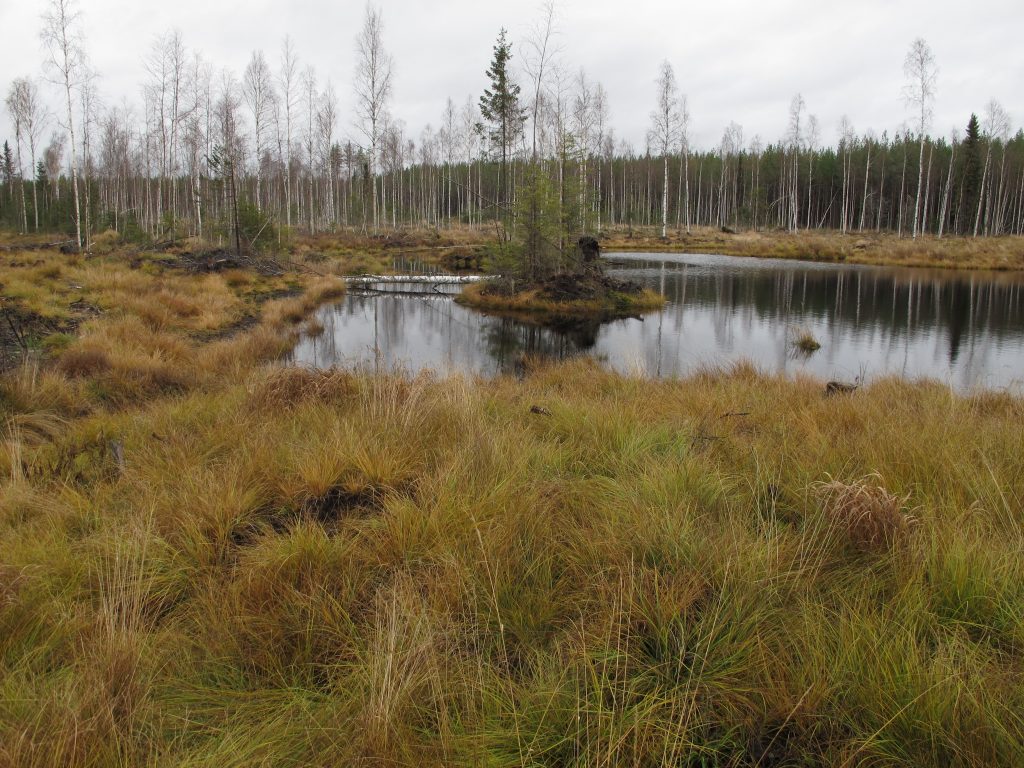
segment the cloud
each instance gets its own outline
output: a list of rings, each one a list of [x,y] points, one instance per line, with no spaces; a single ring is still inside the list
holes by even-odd
[[[562,58],[571,72],[583,66],[591,80],[606,86],[616,133],[641,148],[654,98],[654,80],[661,60],[672,61],[692,112],[695,143],[714,147],[730,120],[742,124],[745,136],[773,142],[784,133],[789,101],[799,91],[820,120],[823,140],[834,143],[840,117],[847,114],[858,130],[893,131],[907,118],[901,97],[903,58],[912,39],[920,35],[930,42],[941,69],[932,133],[945,135],[993,97],[1002,101],[1019,127],[1024,119],[1020,85],[1024,80],[1024,46],[1019,45],[1019,31],[1024,28],[1024,4],[1016,0],[983,0],[970,6],[946,0],[776,1],[725,0],[702,4],[665,0],[568,0],[560,6]],[[292,35],[303,65],[313,65],[322,85],[329,77],[339,95],[340,132],[351,133],[351,79],[354,66],[354,40],[365,7],[360,3],[331,0],[260,0],[226,4],[200,0],[153,3],[140,0],[79,0],[86,44],[105,103],[139,102],[144,59],[156,35],[177,26],[187,45],[218,66],[231,68],[239,78],[253,49],[262,49],[275,68],[284,34]],[[382,0],[386,45],[396,61],[393,111],[415,137],[426,123],[437,125],[449,95],[461,106],[470,93],[475,98],[487,83],[484,74],[499,27],[505,26],[520,41],[539,14],[536,2],[481,3],[477,0]],[[45,2],[4,2],[0,8],[0,29],[5,29],[5,44],[0,50],[0,87],[6,92],[14,76],[39,75],[43,58],[38,32]],[[6,112],[0,119],[0,136],[13,136]],[[52,104],[59,105],[56,89],[47,89]]]

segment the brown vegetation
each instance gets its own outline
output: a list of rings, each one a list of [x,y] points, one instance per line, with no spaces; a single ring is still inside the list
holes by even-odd
[[[944,386],[887,379],[830,399],[816,380],[763,375],[750,365],[708,370],[680,382],[620,377],[587,360],[554,366],[533,363],[523,380],[380,376],[294,368],[273,363],[317,302],[334,296],[340,282],[299,269],[277,277],[246,271],[191,275],[117,256],[67,261],[47,253],[41,266],[0,265],[0,283],[25,286],[24,271],[48,268],[22,300],[57,316],[74,316],[78,299],[97,307],[66,345],[0,375],[0,766],[193,765],[734,765],[1016,765],[1023,760],[1024,568],[1021,557],[1024,400],[1004,392],[955,397]]]
[[[467,285],[456,299],[460,303],[488,312],[545,319],[586,318],[608,319],[633,315],[661,308],[665,302],[664,297],[637,284],[618,280],[599,274],[571,274],[563,273],[520,288],[514,280],[502,279]]]
[[[744,231],[732,234],[711,228],[694,229],[692,234],[672,230],[664,240],[656,229],[627,231],[620,228],[608,231],[602,238],[604,252],[628,251],[712,253],[727,255],[880,265],[961,269],[1024,270],[1024,238],[1014,236],[977,238],[920,236],[916,239],[889,234],[863,233],[844,234],[836,231],[822,230],[790,232],[772,230]]]

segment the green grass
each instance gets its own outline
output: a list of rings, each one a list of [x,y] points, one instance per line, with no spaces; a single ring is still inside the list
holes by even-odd
[[[810,329],[803,327],[792,329],[790,342],[792,346],[800,352],[806,355],[810,355],[817,351],[821,348],[821,344]]]
[[[940,385],[883,379],[842,398],[826,398],[820,381],[763,375],[747,364],[667,382],[620,376],[587,361],[533,368],[523,381],[320,373],[267,363],[338,284],[290,276],[301,293],[252,305],[243,297],[264,279],[236,275],[194,284],[214,295],[235,295],[259,320],[228,337],[195,336],[205,317],[174,301],[167,323],[144,324],[134,302],[112,303],[49,361],[33,361],[0,377],[0,766],[187,765],[191,766],[342,765],[1010,766],[1024,762],[1024,498],[1024,400],[994,391],[959,397]],[[108,366],[69,368],[65,356],[82,347],[106,353]],[[154,275],[134,287],[154,295],[188,288]],[[177,362],[169,387],[149,361]]]

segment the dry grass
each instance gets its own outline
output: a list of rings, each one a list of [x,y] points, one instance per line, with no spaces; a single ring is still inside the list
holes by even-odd
[[[897,497],[877,483],[882,479],[876,474],[849,482],[831,480],[815,485],[815,492],[822,502],[825,513],[832,527],[841,533],[850,544],[863,551],[873,551],[892,547],[906,540],[914,526],[915,520],[905,509],[910,496]]]
[[[0,378],[4,426],[0,471],[0,766],[195,765],[799,765],[990,766],[1024,762],[1024,564],[1020,556],[1024,526],[1024,400],[1002,392],[957,397],[941,386],[882,379],[844,398],[824,398],[821,382],[764,375],[751,365],[702,372],[684,381],[653,381],[615,375],[588,361],[532,366],[523,381],[364,375],[267,365],[295,336],[294,313],[317,303],[298,294],[265,301],[270,292],[307,288],[326,301],[339,283],[240,275],[171,279],[156,269],[152,295],[187,288],[234,295],[256,323],[213,338],[195,335],[204,320],[181,303],[159,328],[117,304],[82,324],[79,336],[53,364],[35,361]],[[158,366],[172,363],[185,379],[166,388]],[[230,332],[237,316],[228,302],[213,312]],[[71,311],[66,297],[40,295],[39,302]]]
[[[259,371],[251,377],[249,393],[250,403],[259,412],[271,410],[289,409],[311,400],[329,403],[341,402],[358,393],[359,384],[352,374],[335,370],[321,371],[294,366],[276,367]]]
[[[216,385],[224,374],[242,372],[262,360],[277,357],[291,346],[298,327],[317,306],[344,293],[344,282],[336,277],[300,271],[277,278],[240,270],[195,276],[168,267],[161,259],[117,251],[115,239],[100,257],[67,256],[47,250],[0,254],[0,278],[5,302],[17,301],[22,317],[37,318],[23,330],[30,344],[55,358],[54,374],[86,385],[88,401],[119,406],[163,394]],[[74,335],[53,328],[78,331]]]
[[[777,231],[743,231],[730,235],[712,228],[698,229],[689,234],[672,231],[667,239],[660,238],[660,231],[638,229],[632,233],[619,229],[609,231],[601,242],[604,251],[630,251],[716,253],[728,255],[896,266],[965,269],[1024,270],[1024,237],[979,238],[923,236],[916,239],[872,232],[845,234],[833,231],[802,231],[793,233]]]

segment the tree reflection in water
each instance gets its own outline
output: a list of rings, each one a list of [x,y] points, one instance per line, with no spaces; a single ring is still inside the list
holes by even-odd
[[[385,294],[351,295],[319,313],[326,332],[320,337],[302,339],[292,354],[296,362],[315,365],[381,365],[464,371],[485,374],[514,373],[524,356],[559,359],[590,353],[615,367],[660,376],[680,376],[703,364],[726,364],[745,357],[768,369],[787,371],[804,370],[825,377],[892,374],[941,379],[963,390],[978,385],[1020,388],[1024,373],[1024,277],[1013,274],[877,268],[695,255],[622,255],[613,257],[610,271],[663,293],[669,301],[662,313],[602,325],[593,321],[546,327],[477,313],[424,286],[390,286]],[[791,328],[806,328],[823,346],[811,356],[792,355]]]

